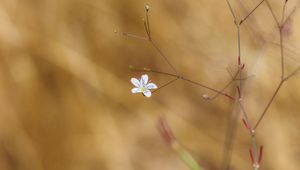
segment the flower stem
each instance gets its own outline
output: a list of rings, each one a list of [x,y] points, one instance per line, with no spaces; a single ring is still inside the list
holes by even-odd
[[[183,76],[178,75],[166,72],[158,71],[147,68],[142,69],[138,69],[131,66],[130,68],[132,71],[141,72],[150,72],[164,75],[168,76],[175,77],[182,80],[190,83],[201,87],[209,90],[219,94],[227,97],[232,100],[234,100],[236,99],[232,96],[226,93],[224,93],[221,89],[221,91],[205,85],[201,83],[195,81],[187,78]]]

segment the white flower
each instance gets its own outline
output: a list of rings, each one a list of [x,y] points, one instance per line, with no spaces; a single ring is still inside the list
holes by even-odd
[[[140,80],[139,80],[135,78],[131,78],[131,81],[134,86],[136,86],[130,91],[133,93],[143,93],[143,95],[147,97],[151,97],[151,91],[149,90],[158,88],[156,84],[149,82],[148,84],[148,76],[149,75],[145,74],[143,75],[142,75]]]

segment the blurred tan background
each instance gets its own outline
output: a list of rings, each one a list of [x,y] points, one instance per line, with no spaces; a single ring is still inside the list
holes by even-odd
[[[157,130],[157,119],[162,114],[166,116],[178,139],[193,155],[199,163],[209,170],[221,169],[227,127],[233,127],[233,103],[223,96],[211,102],[203,101],[200,95],[213,93],[186,83],[179,81],[161,90],[148,99],[140,95],[133,95],[130,91],[133,86],[130,82],[130,77],[140,77],[141,73],[129,72],[128,65],[147,67],[169,72],[173,71],[147,42],[120,36],[120,32],[128,32],[140,35],[145,35],[143,27],[144,5],[149,2],[151,28],[154,39],[181,73],[192,79],[219,89],[231,78],[225,68],[233,70],[236,63],[236,33],[232,18],[224,0],[94,0],[0,0],[0,170],[170,170],[188,170],[176,154],[164,143]],[[246,65],[247,74],[256,76],[247,80],[245,90],[245,105],[253,122],[257,120],[280,79],[280,53],[278,43],[278,34],[270,13],[265,3],[242,25],[242,58]],[[300,165],[300,117],[299,113],[300,91],[300,77],[296,76],[285,84],[257,131],[258,143],[264,145],[263,170],[298,170]],[[251,169],[248,151],[250,141],[248,133],[242,124],[240,115],[236,123],[236,132],[233,139],[231,170]],[[292,34],[284,39],[287,70],[289,72],[300,64],[300,35],[299,28],[300,14],[297,8],[292,18]],[[260,0],[231,0],[239,17],[245,16]],[[171,79],[168,77],[149,73],[150,79],[159,86]],[[282,0],[269,0],[277,17],[281,17]],[[287,14],[300,3],[296,0],[289,0]],[[232,86],[229,92],[234,95],[236,86]]]

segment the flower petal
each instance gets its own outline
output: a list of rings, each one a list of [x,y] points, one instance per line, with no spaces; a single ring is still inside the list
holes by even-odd
[[[140,85],[140,84],[139,80],[135,78],[131,78],[131,82],[134,86],[139,87]]]
[[[134,88],[130,91],[133,93],[137,93],[141,92],[141,89],[137,87]]]
[[[143,92],[143,95],[149,98],[150,96],[151,98],[151,91],[149,90],[147,90]]]
[[[152,83],[150,83],[146,85],[146,88],[149,89],[157,89],[158,88],[156,84]]]
[[[145,86],[148,82],[148,76],[149,75],[145,74],[141,76],[141,84],[143,84]]]

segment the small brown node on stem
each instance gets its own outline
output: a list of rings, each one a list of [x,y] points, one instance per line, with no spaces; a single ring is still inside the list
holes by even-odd
[[[117,29],[116,29],[114,29],[114,33],[116,33],[117,35],[118,31]]]

